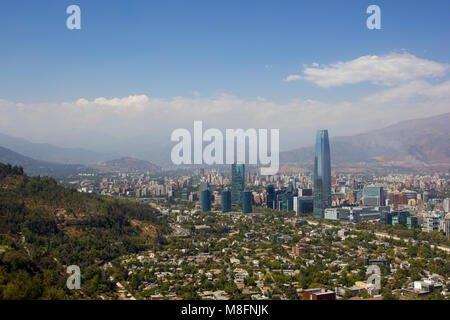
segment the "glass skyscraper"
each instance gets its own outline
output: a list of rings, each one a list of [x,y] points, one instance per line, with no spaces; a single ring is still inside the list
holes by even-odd
[[[244,191],[243,193],[242,191],[242,209],[243,213],[251,213],[252,211],[252,205],[253,199],[252,192],[248,191]]]
[[[318,130],[316,137],[314,168],[314,189],[313,193],[314,201],[314,216],[324,218],[324,208],[331,206],[331,171],[330,148],[329,143],[328,130]]]
[[[383,187],[372,186],[368,186],[363,189],[363,205],[368,206],[385,206],[384,191]]]
[[[201,199],[202,211],[209,212],[207,211],[211,211],[211,195],[209,190],[208,189],[204,189],[206,190],[201,191]]]
[[[267,206],[268,208],[272,209],[276,208],[274,207],[275,201],[275,189],[273,185],[271,184],[266,188],[267,196],[267,201],[266,199]]]
[[[232,204],[235,205],[242,205],[242,192],[244,191],[245,183],[245,168],[244,164],[238,164],[234,163],[236,164],[232,164],[232,185],[231,196]]]
[[[223,190],[221,194],[222,198],[221,197],[222,211],[224,213],[231,211],[231,192],[228,190]]]
[[[282,202],[282,210],[285,211],[292,211],[293,209],[293,203],[294,195],[291,193],[287,192],[283,195]]]

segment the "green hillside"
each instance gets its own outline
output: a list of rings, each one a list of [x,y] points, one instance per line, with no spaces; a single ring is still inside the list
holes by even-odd
[[[32,178],[23,174],[23,168],[0,164],[0,299],[52,299],[95,298],[113,291],[113,282],[109,280],[112,274],[106,274],[101,265],[123,255],[157,247],[164,233],[169,232],[164,218],[158,217],[155,210],[148,206],[129,201],[115,199],[92,194],[84,194],[61,187],[51,178]],[[68,265],[80,265],[82,276],[82,288],[76,292],[67,289],[65,284],[68,276],[65,272]]]

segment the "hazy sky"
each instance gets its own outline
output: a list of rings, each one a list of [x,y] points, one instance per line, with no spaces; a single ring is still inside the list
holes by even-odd
[[[407,119],[429,116],[450,111],[450,42],[449,1],[319,1],[206,0],[154,1],[83,1],[43,0],[39,1],[1,0],[0,8],[0,132],[40,142],[48,142],[66,146],[79,146],[120,152],[130,147],[130,140],[143,147],[156,143],[170,146],[170,131],[180,127],[192,128],[193,120],[204,120],[204,127],[233,128],[279,128],[283,150],[313,143],[316,129],[329,128],[331,136],[354,134]],[[74,3],[81,7],[81,30],[67,30],[66,25],[66,7]],[[366,7],[375,3],[381,7],[381,30],[368,30],[366,26]]]

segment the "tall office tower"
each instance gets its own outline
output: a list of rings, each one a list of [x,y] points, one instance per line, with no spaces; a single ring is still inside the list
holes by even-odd
[[[284,197],[285,190],[278,190],[275,195],[275,205],[274,209],[282,211],[283,209],[283,195]]]
[[[225,213],[231,211],[231,192],[228,190],[224,190],[221,195],[222,195],[221,203],[222,205],[222,212]]]
[[[252,192],[250,191],[243,191],[242,194],[242,209],[243,213],[251,213],[252,211],[252,205],[253,201]]]
[[[293,198],[294,198],[293,194],[289,192],[285,192],[282,197],[282,211],[292,211],[293,209]]]
[[[245,183],[245,169],[244,164],[238,164],[234,163],[233,165],[232,163],[232,185],[231,196],[232,204],[237,205],[242,205],[242,192],[244,191]]]
[[[363,205],[368,206],[384,206],[385,204],[385,199],[383,187],[372,186],[368,186],[363,189]]]
[[[201,199],[202,211],[208,212],[206,211],[211,211],[211,195],[209,190],[208,189],[204,189],[206,190],[201,191]]]
[[[327,130],[317,130],[314,165],[314,189],[313,193],[314,199],[314,215],[317,217],[324,218],[324,208],[331,206],[331,169],[330,150],[328,132]]]
[[[266,203],[268,208],[274,209],[275,195],[275,189],[273,185],[271,183],[266,189],[267,194]]]

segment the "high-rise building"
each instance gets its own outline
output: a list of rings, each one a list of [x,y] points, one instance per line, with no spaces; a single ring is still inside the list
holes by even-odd
[[[292,211],[293,209],[293,194],[288,192],[287,192],[283,194],[282,201],[282,211]]]
[[[232,163],[232,185],[231,196],[232,204],[237,205],[242,205],[242,192],[244,191],[245,183],[245,168],[244,164],[238,164],[234,163],[233,165]]]
[[[231,211],[231,193],[229,190],[226,190],[222,191],[222,200],[221,198],[222,204],[222,212],[225,213]]]
[[[211,211],[211,195],[209,190],[208,189],[204,189],[206,190],[201,191],[201,199],[202,211],[208,212],[206,211]]]
[[[293,209],[296,213],[296,215],[298,215],[304,213],[309,213],[313,212],[313,197],[311,196],[294,196],[293,201]]]
[[[385,200],[383,187],[372,186],[368,186],[363,189],[363,205],[368,206],[384,206],[385,204]]]
[[[273,185],[271,183],[266,189],[267,194],[266,203],[268,208],[274,209],[275,197],[275,189]]]
[[[275,194],[275,202],[274,209],[278,210],[283,211],[283,200],[286,190],[277,190]]]
[[[313,193],[314,199],[314,216],[324,218],[324,208],[331,206],[332,201],[331,198],[331,169],[330,150],[328,132],[327,130],[317,130],[314,165],[314,189]]]
[[[439,216],[431,214],[423,217],[422,231],[426,232],[439,231],[440,220]]]
[[[242,209],[243,213],[251,213],[252,211],[252,192],[250,191],[243,191],[242,194]]]

